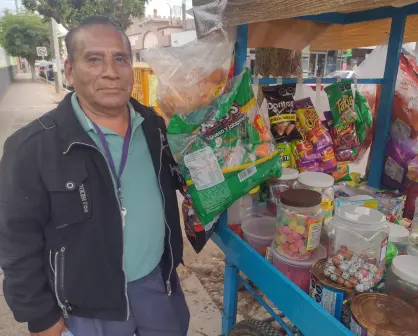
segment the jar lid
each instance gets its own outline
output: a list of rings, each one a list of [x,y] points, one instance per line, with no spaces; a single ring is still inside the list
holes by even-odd
[[[295,207],[312,207],[320,205],[322,200],[322,195],[316,191],[305,189],[290,189],[280,194],[280,202],[285,205]]]
[[[386,253],[386,265],[390,265],[395,257],[399,255],[398,254],[399,252],[397,247],[392,242],[388,242]]]
[[[334,184],[334,178],[330,175],[324,173],[316,172],[302,172],[298,177],[298,181],[303,184],[312,187],[323,188],[332,187]]]
[[[418,327],[418,315],[412,306],[400,299],[396,297],[378,293],[364,293],[356,296],[352,299],[351,306],[351,312],[354,319],[359,325],[367,330],[367,334],[383,336],[397,336],[407,334],[414,335]]]
[[[398,256],[393,259],[391,268],[392,272],[400,278],[408,282],[413,284],[418,285],[418,256],[402,255],[403,256]]]
[[[389,241],[395,243],[407,243],[408,241],[409,233],[410,235],[409,230],[400,225],[391,223],[387,223],[390,229],[389,237]]]
[[[290,180],[294,180],[298,178],[299,173],[297,170],[289,168],[283,168],[282,170],[282,174],[279,180],[286,181]]]
[[[327,257],[327,253],[325,248],[321,245],[318,247],[311,258],[307,260],[296,260],[288,258],[279,253],[275,248],[276,244],[274,241],[271,248],[271,250],[274,259],[278,260],[283,263],[294,266],[304,268],[311,268],[312,265],[319,260]]]
[[[346,222],[350,222],[350,226],[355,226],[358,228],[362,228],[378,230],[385,228],[387,222],[384,214],[377,210],[369,208],[354,204],[350,204],[337,208],[335,214],[337,219],[339,218]]]

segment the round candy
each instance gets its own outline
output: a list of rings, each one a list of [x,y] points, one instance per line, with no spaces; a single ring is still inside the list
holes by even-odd
[[[354,285],[352,286],[356,286],[359,282],[360,281],[355,278],[352,278],[348,281]]]
[[[305,247],[306,246],[303,246],[299,248],[299,253],[302,255],[306,254],[308,252]]]
[[[289,247],[291,252],[298,252],[298,248],[293,244],[290,244]]]
[[[295,241],[295,239],[291,234],[287,236],[287,241],[290,243],[294,243]]]
[[[355,287],[356,291],[359,292],[360,292],[360,293],[365,291],[365,286],[362,284],[357,284]]]
[[[295,240],[294,246],[295,245],[298,249],[298,250],[304,246],[304,245],[302,240]]]
[[[336,274],[332,273],[331,272],[330,279],[335,282],[336,282],[338,278],[338,276]]]
[[[349,280],[351,277],[351,275],[349,273],[345,272],[343,272],[342,276],[345,280]]]
[[[283,229],[284,234],[289,235],[287,234],[291,234],[292,230],[287,226],[284,226]]]
[[[340,276],[337,280],[337,283],[341,285],[344,285],[345,281],[345,279],[341,277]]]
[[[368,268],[370,272],[375,273],[377,272],[377,266],[372,264],[368,264],[370,265],[367,265],[367,269]]]
[[[289,223],[289,228],[293,230],[295,230],[297,226],[298,226],[297,221],[293,220]]]
[[[349,270],[348,269],[350,268],[350,266],[347,262],[343,261],[339,266],[340,269],[345,272]]]
[[[341,252],[343,253],[341,253],[345,259],[349,259],[348,260],[352,258],[353,254],[354,253],[348,250],[344,251]]]
[[[350,281],[346,280],[345,279],[344,286],[350,289],[352,289],[354,287],[352,283]]]
[[[287,241],[287,235],[284,234],[280,236],[280,242],[282,243],[286,243]]]
[[[302,238],[301,233],[300,235],[297,231],[293,231],[292,234],[293,238],[295,238],[295,240],[302,240]]]
[[[361,280],[363,278],[362,274],[358,271],[354,273],[354,277],[359,280]]]
[[[299,235],[303,235],[305,233],[306,229],[304,226],[298,225],[295,229],[296,233],[301,234]]]
[[[351,266],[350,267],[348,270],[348,273],[351,275],[353,275],[357,272],[358,268]]]
[[[298,224],[303,226],[305,225],[306,217],[302,215],[298,214],[297,213],[296,218]]]
[[[330,277],[331,273],[332,273],[329,268],[326,267],[324,270],[324,274],[326,277]]]

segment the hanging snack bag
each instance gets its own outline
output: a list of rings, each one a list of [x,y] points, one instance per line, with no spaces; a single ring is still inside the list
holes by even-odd
[[[272,139],[262,118],[258,111],[251,85],[249,71],[245,72],[233,80],[230,91],[222,95],[211,105],[187,115],[175,115],[170,121],[168,128],[168,138],[171,149],[187,182],[188,190],[191,195],[193,206],[201,222],[204,226],[209,223],[220,213],[228,208],[235,201],[266,180],[272,177],[281,177],[281,158],[274,143],[265,139]]]
[[[279,143],[277,146],[279,153],[282,159],[282,168],[294,168],[295,166],[295,162],[291,147],[291,144],[288,142],[282,142],[284,143]]]
[[[320,151],[325,148],[332,145],[332,139],[328,131],[321,122],[313,105],[310,98],[305,98],[296,102],[296,106],[302,106],[297,108],[296,114],[299,122],[301,126],[306,134],[306,138],[313,146],[316,152]],[[311,107],[304,107],[309,106]]]
[[[327,86],[324,90],[328,96],[329,103],[335,124],[352,123],[356,120],[357,116],[356,112],[353,108],[353,97],[350,80],[342,80],[341,82],[337,83]]]
[[[337,162],[332,145],[323,149],[320,153],[321,157],[321,161],[320,165],[324,172],[332,172],[336,170],[337,168]]]
[[[296,84],[285,84],[281,85],[262,87],[264,96],[266,99],[271,131],[276,142],[288,141],[299,138],[301,137],[296,127],[296,118],[294,96],[296,89]]]

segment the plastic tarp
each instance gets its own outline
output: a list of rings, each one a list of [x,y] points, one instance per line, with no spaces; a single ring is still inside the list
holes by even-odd
[[[313,2],[308,0],[193,0],[193,14],[195,18],[197,34],[201,37],[215,30],[242,24],[249,24],[248,48],[272,47],[301,50],[308,46],[313,50],[335,50],[383,44],[387,43],[390,30],[391,19],[386,19],[350,24],[331,24],[295,19],[301,16],[312,15],[335,12],[345,13],[362,11],[387,6],[400,7],[417,2],[410,0],[375,0],[371,1],[357,0],[318,0]],[[418,15],[410,15],[407,20],[405,31],[405,42],[418,41]]]

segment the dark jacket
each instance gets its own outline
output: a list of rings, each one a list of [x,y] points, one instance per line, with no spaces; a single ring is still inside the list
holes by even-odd
[[[50,327],[64,314],[71,314],[82,317],[121,321],[127,320],[128,312],[126,289],[126,279],[123,269],[123,238],[122,219],[109,168],[104,156],[80,125],[73,111],[69,94],[57,108],[12,135],[6,142],[0,168],[0,264],[5,273],[4,288],[5,297],[17,321],[28,322],[30,332],[40,332]],[[155,172],[161,184],[165,207],[166,229],[165,249],[161,262],[162,271],[168,294],[176,289],[175,269],[181,261],[183,245],[176,194],[176,189],[180,187],[175,165],[167,144],[165,122],[154,111],[132,100],[133,108],[145,118],[142,125],[155,168]]]

